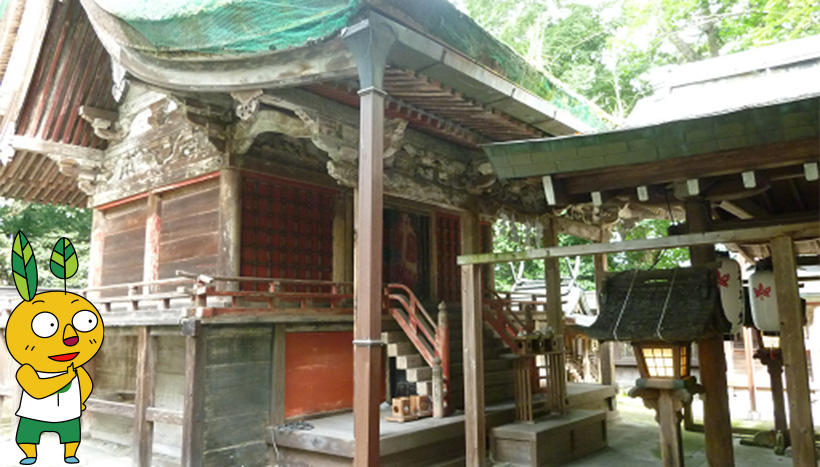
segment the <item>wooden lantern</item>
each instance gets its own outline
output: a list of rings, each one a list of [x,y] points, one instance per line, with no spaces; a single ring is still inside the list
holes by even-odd
[[[720,266],[717,272],[717,280],[720,293],[721,304],[726,318],[731,325],[731,333],[736,334],[742,330],[745,312],[745,300],[743,291],[740,265],[734,260],[727,256],[720,257]]]
[[[750,303],[753,320],[756,328],[765,333],[779,333],[780,329],[779,324],[779,315],[777,305],[774,275],[773,270],[759,266],[751,276],[749,281],[750,293]]]
[[[659,342],[642,342],[632,343],[641,377],[645,379],[655,379],[682,380],[688,378],[690,373],[691,348],[690,343],[674,343],[658,341]]]

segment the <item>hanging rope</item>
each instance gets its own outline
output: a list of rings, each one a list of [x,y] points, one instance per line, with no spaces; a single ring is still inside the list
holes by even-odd
[[[668,305],[674,285],[677,269],[674,269],[672,275],[669,285],[668,289],[667,294],[659,321],[656,330],[656,334],[660,340],[666,340],[662,337],[661,332],[662,324],[663,324]]]
[[[623,303],[622,304],[615,326],[613,330],[613,334],[614,340],[618,341],[619,339],[617,331],[627,304],[634,286],[635,281],[638,274],[638,269],[634,270],[631,282]]]

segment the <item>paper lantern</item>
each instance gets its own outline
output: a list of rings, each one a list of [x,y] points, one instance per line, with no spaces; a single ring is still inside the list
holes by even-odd
[[[779,333],[780,329],[779,322],[774,275],[772,270],[758,267],[751,276],[749,281],[751,310],[754,323],[756,328],[765,333]]]
[[[741,331],[743,324],[745,311],[745,303],[742,285],[741,270],[740,266],[737,261],[736,261],[727,256],[720,258],[720,266],[717,273],[718,289],[719,287],[722,307],[726,318],[731,324],[731,333],[736,334]]]

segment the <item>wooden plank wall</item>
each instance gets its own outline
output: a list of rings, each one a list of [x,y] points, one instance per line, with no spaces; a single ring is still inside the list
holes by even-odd
[[[162,194],[159,252],[159,278],[173,278],[177,269],[196,273],[215,274],[218,252],[219,226],[219,179],[211,179]]]
[[[211,466],[242,465],[248,467],[269,465],[265,430],[269,423],[271,400],[271,353],[274,330],[272,326],[227,325],[223,326],[204,326],[200,338],[205,339],[204,378],[204,419],[201,425],[203,442],[202,465]]]
[[[341,332],[294,332],[286,334],[286,350],[285,417],[291,417],[352,408],[353,398],[353,348],[351,344],[354,335],[349,331]]]
[[[143,270],[145,239],[146,199],[140,199],[102,211],[104,216],[105,231],[101,234],[103,238],[101,285],[107,285],[141,281],[143,277]],[[123,292],[111,291],[109,295]]]

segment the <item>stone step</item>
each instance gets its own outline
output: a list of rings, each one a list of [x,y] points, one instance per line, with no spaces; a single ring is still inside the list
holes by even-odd
[[[388,357],[397,357],[399,356],[416,354],[416,350],[412,343],[408,341],[404,342],[396,343],[391,343],[387,344],[387,349]]]
[[[404,355],[396,357],[396,368],[405,370],[409,368],[419,367],[425,364],[424,359],[418,354],[412,354],[408,355]]]
[[[432,381],[416,381],[416,390],[418,395],[425,395],[432,396]]]
[[[387,344],[405,342],[409,341],[405,333],[401,330],[392,330],[392,331],[381,332],[381,340]]]
[[[406,369],[406,375],[407,381],[412,382],[423,381],[432,379],[432,369],[428,366],[422,366],[420,367],[410,368]]]

